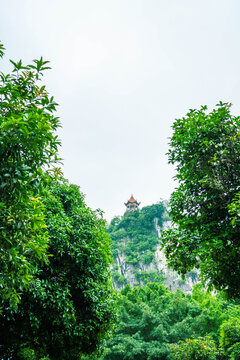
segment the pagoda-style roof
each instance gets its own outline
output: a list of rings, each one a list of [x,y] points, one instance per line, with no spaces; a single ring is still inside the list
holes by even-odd
[[[140,204],[140,202],[136,202],[138,201],[134,199],[133,195],[131,195],[130,199],[126,202],[128,203],[125,203],[126,206],[130,204],[136,204],[138,207]]]

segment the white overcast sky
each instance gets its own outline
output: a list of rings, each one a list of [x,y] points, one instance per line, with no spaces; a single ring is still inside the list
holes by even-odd
[[[189,108],[196,108],[206,104],[210,109],[221,100],[233,103],[232,113],[240,114],[240,0],[100,0],[0,0],[0,38],[6,49],[6,56],[0,63],[0,70],[8,71],[7,59],[22,60],[26,63],[41,56],[51,61],[52,70],[46,73],[44,80],[50,93],[60,105],[58,111],[63,128],[58,132],[62,142],[60,153],[64,160],[63,171],[66,178],[81,187],[82,192],[86,194],[86,203],[93,208],[102,208],[108,221],[115,215],[123,215],[125,203],[132,193],[143,207],[169,197],[175,186],[173,169],[167,162],[168,139],[174,119],[184,116]]]

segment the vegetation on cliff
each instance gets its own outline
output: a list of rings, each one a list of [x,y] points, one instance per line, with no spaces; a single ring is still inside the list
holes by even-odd
[[[144,266],[150,265],[155,259],[155,255],[156,247],[159,243],[159,234],[158,229],[162,228],[164,221],[168,219],[165,201],[148,206],[132,211],[126,211],[123,217],[114,217],[108,228],[108,232],[112,240],[111,248],[114,261],[114,265],[112,273],[113,279],[117,285],[122,286],[126,284],[127,280],[126,278],[119,268],[119,261],[116,260],[123,256],[124,256],[124,264],[132,266],[134,278],[136,284],[146,284],[149,282],[163,282],[163,277],[155,270],[149,270],[149,271],[141,269],[141,265]]]

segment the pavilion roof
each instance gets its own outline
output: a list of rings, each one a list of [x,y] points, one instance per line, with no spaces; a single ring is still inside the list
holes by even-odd
[[[126,205],[130,203],[134,203],[138,205],[140,204],[140,202],[138,203],[137,201],[133,196],[132,194],[130,198],[127,202],[127,203],[124,204]]]
[[[128,201],[129,202],[137,202],[134,198],[132,194],[130,198]]]

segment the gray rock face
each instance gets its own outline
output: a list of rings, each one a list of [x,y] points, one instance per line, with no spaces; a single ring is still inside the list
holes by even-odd
[[[174,291],[175,291],[179,288],[181,288],[183,292],[187,293],[191,293],[192,291],[193,286],[198,280],[198,275],[197,271],[193,271],[193,272],[187,274],[185,280],[183,280],[181,276],[176,272],[171,269],[168,268],[166,258],[164,253],[163,250],[160,250],[160,246],[159,244],[155,253],[156,264],[158,271],[163,273],[165,279],[164,282],[165,286],[169,288],[169,290]]]
[[[197,271],[193,271],[187,274],[185,279],[183,280],[181,276],[176,272],[168,268],[166,258],[160,244],[156,248],[154,258],[150,264],[144,264],[140,262],[136,265],[126,263],[126,255],[122,252],[118,250],[117,255],[112,266],[112,270],[117,268],[120,275],[122,276],[121,279],[125,278],[124,283],[120,283],[113,278],[113,283],[115,288],[119,291],[128,283],[131,287],[144,285],[144,280],[141,281],[141,273],[156,273],[156,276],[164,277],[164,285],[169,288],[170,291],[175,291],[180,288],[183,292],[187,293],[191,293],[193,286],[198,280],[198,275]],[[159,227],[157,219],[154,220],[154,225],[160,239],[161,237],[161,231],[165,230],[171,227],[171,222],[169,221],[164,222],[162,228]],[[127,238],[125,242],[125,246],[132,239]],[[137,278],[136,273],[139,273]]]

